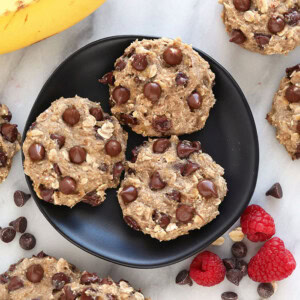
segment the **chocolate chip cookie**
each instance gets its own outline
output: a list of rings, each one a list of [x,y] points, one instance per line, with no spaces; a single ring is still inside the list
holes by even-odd
[[[281,80],[279,88],[274,97],[272,108],[267,117],[268,122],[275,127],[277,131],[276,137],[281,144],[283,144],[290,155],[293,159],[300,159],[300,64],[293,67],[286,69],[286,76]]]
[[[218,207],[223,200],[227,192],[226,180],[222,177],[225,171],[208,155],[202,152],[200,142],[180,141],[175,135],[170,139],[162,138],[154,140],[150,140],[139,148],[134,150],[132,162],[129,162],[125,177],[118,192],[118,199],[123,212],[124,220],[129,226],[161,241],[165,241],[177,238],[178,236],[186,234],[191,230],[200,228],[212,220],[219,214]]]
[[[110,84],[110,102],[112,106],[111,111],[122,123],[129,126],[137,133],[147,136],[179,135],[196,131],[204,127],[206,120],[215,101],[212,89],[215,76],[207,62],[188,45],[183,43],[178,38],[174,40],[163,38],[163,39],[135,41],[126,49],[124,54],[116,62],[114,71],[105,75],[99,82]]]
[[[219,0],[219,3],[224,5],[222,16],[227,31],[231,36],[230,41],[235,43],[251,51],[269,55],[274,54],[286,54],[300,45],[300,7],[299,0]]]
[[[39,198],[57,205],[65,205],[71,207],[81,201],[94,206],[98,205],[105,200],[105,192],[106,188],[118,187],[119,179],[124,167],[125,152],[127,141],[127,134],[122,129],[117,119],[103,112],[99,104],[90,101],[76,96],[75,98],[61,99],[54,101],[50,107],[38,117],[27,133],[23,148],[25,158],[24,165],[25,173],[32,179],[34,189]]]
[[[10,123],[12,115],[7,106],[3,104],[0,104],[0,183],[4,181],[7,177],[11,168],[14,155],[20,150],[21,137],[17,129],[17,125]]]

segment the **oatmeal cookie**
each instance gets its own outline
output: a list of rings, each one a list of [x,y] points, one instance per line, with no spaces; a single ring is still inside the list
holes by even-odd
[[[14,155],[20,150],[21,137],[17,129],[17,125],[13,124],[10,124],[11,119],[12,115],[7,106],[3,104],[0,104],[0,183],[4,181],[7,177],[11,168]]]
[[[123,212],[125,222],[131,227],[161,241],[165,241],[177,238],[178,236],[186,234],[191,230],[200,228],[212,220],[219,214],[218,207],[223,200],[227,192],[226,180],[222,177],[225,171],[207,154],[202,153],[200,142],[180,141],[175,135],[169,139],[163,138],[149,141],[133,152],[134,156],[132,162],[129,162],[125,177],[118,192],[118,199]]]
[[[286,54],[300,45],[300,5],[299,0],[219,0],[220,3],[224,5],[222,16],[227,31],[231,36],[230,41],[235,43],[251,51],[269,55],[274,54]]]
[[[275,127],[277,131],[276,137],[280,143],[284,145],[286,149],[293,159],[300,159],[300,64],[296,65],[296,66],[286,69],[286,76],[281,80],[279,88],[274,97],[272,108],[267,117],[268,122]]]
[[[137,133],[147,136],[179,135],[196,131],[204,127],[210,110],[216,102],[212,90],[215,76],[207,62],[190,46],[181,42],[179,38],[174,40],[163,38],[163,39],[135,41],[126,49],[124,54],[115,62],[115,71],[104,76],[99,82],[110,84],[110,101],[112,113],[124,124],[128,125]]]
[[[71,207],[81,201],[93,205],[98,205],[104,201],[106,188],[118,187],[120,176],[123,170],[127,140],[127,134],[122,129],[116,118],[110,116],[104,113],[99,104],[90,101],[76,96],[75,98],[61,99],[54,101],[48,109],[40,115],[27,133],[23,148],[25,158],[24,165],[25,173],[32,179],[34,189],[39,198],[57,205],[65,205]]]

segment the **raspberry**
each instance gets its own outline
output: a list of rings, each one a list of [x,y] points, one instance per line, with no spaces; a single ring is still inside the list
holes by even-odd
[[[286,249],[284,243],[280,238],[274,237],[265,243],[254,257],[252,257],[248,265],[248,274],[251,279],[255,281],[264,283],[281,280],[289,276],[293,271],[296,267],[296,262],[293,256],[290,251]]]
[[[196,256],[192,262],[190,266],[190,277],[198,284],[204,286],[213,286],[223,281],[225,277],[226,270],[224,265],[221,259],[217,255],[213,253],[208,251],[204,251]]]
[[[257,205],[249,205],[246,209],[242,215],[240,220],[243,233],[245,234],[250,241],[255,242],[260,242],[265,241],[271,238],[275,233],[275,224],[273,219],[264,209]]]

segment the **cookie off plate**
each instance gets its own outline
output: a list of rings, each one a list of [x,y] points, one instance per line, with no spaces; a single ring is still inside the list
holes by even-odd
[[[117,189],[108,189],[105,202],[95,208],[81,202],[72,209],[64,206],[56,206],[39,199],[33,190],[30,178],[26,177],[28,185],[37,205],[43,214],[59,233],[77,246],[94,255],[112,262],[132,267],[145,268],[154,268],[172,264],[188,257],[202,250],[220,236],[236,221],[251,199],[256,183],[258,170],[259,154],[257,134],[255,124],[248,104],[240,88],[228,72],[218,63],[202,51],[195,49],[209,64],[216,76],[215,85],[213,89],[217,102],[211,111],[204,129],[188,135],[179,136],[183,139],[201,142],[203,151],[208,153],[219,164],[225,169],[225,176],[228,186],[228,193],[220,207],[220,215],[210,223],[199,230],[195,230],[174,240],[166,242],[160,242],[140,232],[132,230],[123,220],[122,213],[116,195]],[[100,102],[105,112],[110,113],[108,86],[99,84],[98,79],[113,69],[115,60],[122,55],[126,47],[137,39],[153,39],[153,37],[135,36],[115,36],[96,41],[84,47],[73,54],[58,67],[45,84],[37,98],[29,115],[24,131],[23,140],[25,139],[26,133],[39,114],[48,108],[52,102],[61,97],[73,97],[77,95],[84,97],[96,102]],[[127,159],[131,159],[131,150],[147,139],[133,132],[125,126],[128,136]]]

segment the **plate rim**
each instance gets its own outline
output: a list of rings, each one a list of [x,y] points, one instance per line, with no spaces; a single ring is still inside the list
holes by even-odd
[[[230,80],[233,84],[241,99],[248,115],[252,130],[254,141],[254,173],[253,172],[251,187],[247,196],[248,200],[242,205],[237,214],[226,226],[218,229],[213,235],[215,239],[222,235],[236,222],[250,202],[256,187],[258,177],[260,153],[259,150],[259,140],[255,120],[248,102],[241,88],[231,74],[217,61],[205,52],[193,46],[193,50],[209,59],[222,70],[222,71]],[[74,240],[61,230],[52,220],[45,210],[33,189],[30,177],[26,175],[23,168],[25,179],[31,194],[37,206],[43,215],[53,228],[67,240],[80,249],[94,256],[102,259],[106,261],[127,267],[139,269],[153,269],[168,266],[182,261],[192,256],[201,251],[199,248],[189,252],[181,257],[172,259],[165,262],[152,264],[134,263],[130,263],[104,256],[91,250]],[[48,78],[44,83],[33,104],[27,118],[22,136],[22,147],[29,128],[30,128],[29,119],[38,100],[43,93],[55,74],[66,64],[75,57],[90,48],[102,43],[110,40],[127,39],[158,39],[163,37],[143,35],[115,35],[99,39],[89,43],[78,49],[61,62],[52,72]],[[24,163],[24,158],[23,147],[21,148],[22,160],[22,168]],[[208,242],[203,245],[202,249],[206,248],[211,244]]]

